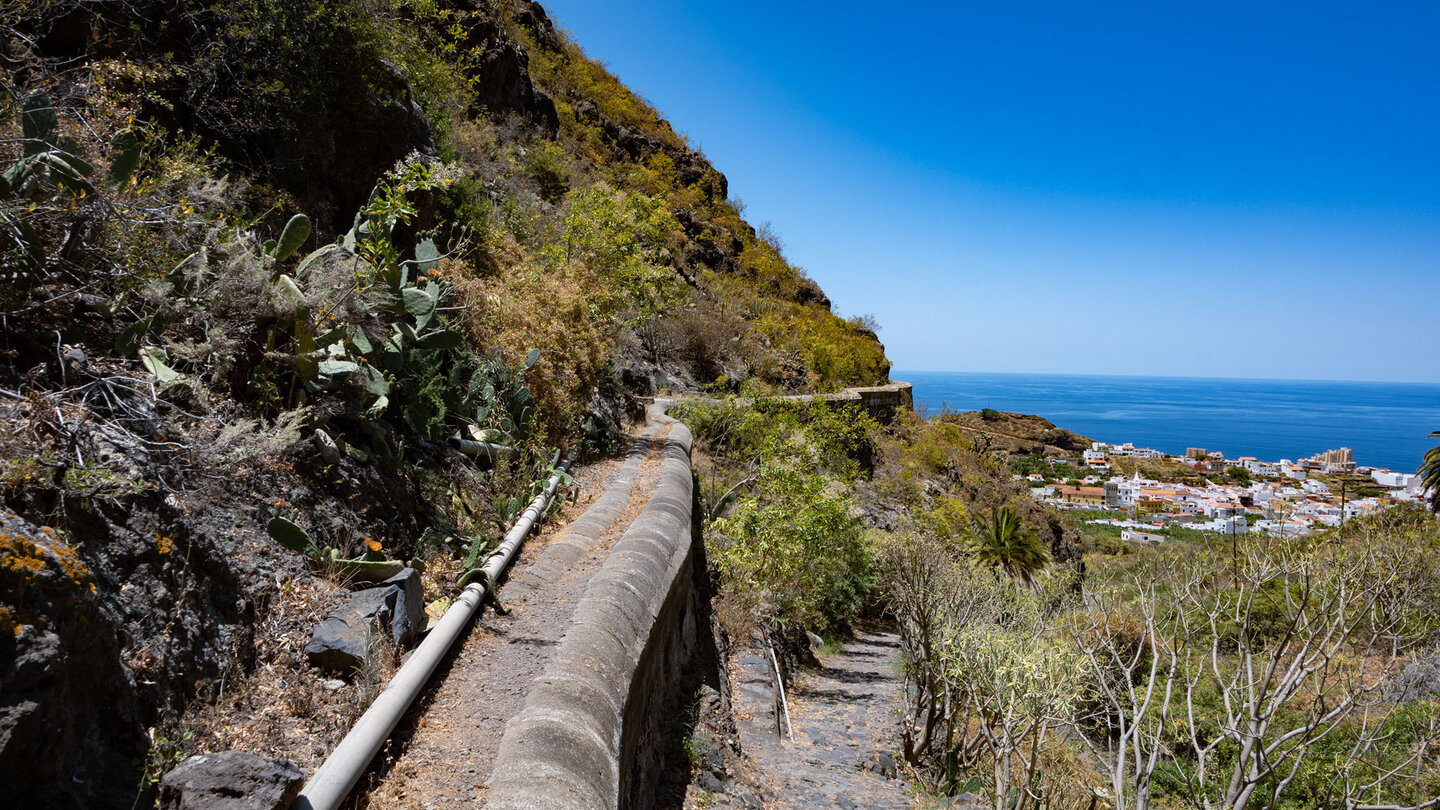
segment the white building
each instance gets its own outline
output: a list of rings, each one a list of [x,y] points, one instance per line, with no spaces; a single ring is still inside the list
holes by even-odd
[[[1205,531],[1227,534],[1247,534],[1250,528],[1243,514],[1229,517],[1218,517],[1206,523],[1192,524],[1189,528]]]
[[[1261,477],[1277,477],[1280,473],[1278,465],[1252,458],[1247,458],[1243,460],[1243,467],[1252,474]]]
[[[1113,509],[1129,509],[1134,507],[1142,489],[1148,483],[1141,480],[1137,471],[1131,479],[1119,479],[1113,478],[1106,482],[1106,506]]]
[[[1092,442],[1092,450],[1102,452],[1108,455],[1127,457],[1151,459],[1160,458],[1165,455],[1159,451],[1148,448],[1137,448],[1130,443],[1108,445],[1101,442]]]
[[[1419,479],[1415,474],[1402,473],[1378,469],[1371,472],[1371,476],[1374,481],[1384,487],[1395,489],[1405,489],[1410,487],[1412,483]]]

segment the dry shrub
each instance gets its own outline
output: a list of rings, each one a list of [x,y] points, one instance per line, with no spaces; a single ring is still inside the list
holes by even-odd
[[[309,664],[305,651],[313,628],[343,592],[343,588],[319,578],[303,577],[286,581],[267,608],[260,611],[261,619],[256,631],[255,661],[248,672],[231,671],[212,700],[195,701],[183,717],[168,724],[157,732],[168,739],[186,739],[185,754],[234,748],[295,760],[306,771],[312,771],[332,745],[346,733],[367,704],[360,679],[337,690],[324,687],[329,677]]]
[[[683,309],[671,315],[655,319],[642,330],[642,341],[655,363],[663,365],[685,365],[696,380],[707,381],[714,380],[732,370],[753,374],[760,365],[760,352],[749,324],[712,302],[702,301],[692,308]]]
[[[366,654],[361,667],[354,675],[354,706],[357,717],[364,712],[383,690],[399,667],[399,650],[392,643],[390,633],[375,619],[371,624],[367,638]]]
[[[483,354],[499,357],[510,367],[519,366],[530,348],[540,348],[540,360],[526,378],[540,408],[542,425],[554,436],[564,432],[584,412],[593,390],[610,363],[615,343],[604,324],[591,310],[591,300],[597,280],[570,266],[547,273],[528,260],[501,260],[497,275],[484,278],[456,278],[457,301],[465,308],[462,322],[473,346]]]
[[[1095,767],[1092,759],[1079,747],[1067,740],[1051,738],[1047,740],[1038,753],[1040,780],[1038,791],[1044,798],[1043,806],[1049,810],[1092,810],[1100,806],[1096,798],[1104,795],[1105,777]]]

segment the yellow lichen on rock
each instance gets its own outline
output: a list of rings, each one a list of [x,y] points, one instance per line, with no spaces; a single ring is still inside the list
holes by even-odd
[[[43,545],[30,538],[11,532],[0,532],[0,572],[19,574],[22,582],[34,578],[52,563],[58,568],[63,579],[88,590],[95,590],[91,573],[73,549],[57,540],[47,538]]]

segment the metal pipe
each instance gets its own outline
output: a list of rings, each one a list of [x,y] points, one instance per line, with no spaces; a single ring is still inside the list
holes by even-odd
[[[449,443],[452,448],[464,454],[484,459],[493,463],[497,460],[511,457],[515,455],[516,451],[514,447],[494,443],[469,440],[457,436],[449,438]]]
[[[764,639],[772,661],[780,703],[784,713],[785,728],[790,742],[794,744],[793,732],[786,697],[782,674],[779,667],[773,644],[767,633]]]
[[[483,600],[485,585],[481,580],[467,586],[428,635],[313,775],[291,805],[291,810],[334,810],[339,807],[453,644],[462,634]],[[533,500],[483,566],[488,581],[494,582],[510,563],[520,545],[542,513],[573,460],[573,455],[564,461],[548,481],[544,491]]]

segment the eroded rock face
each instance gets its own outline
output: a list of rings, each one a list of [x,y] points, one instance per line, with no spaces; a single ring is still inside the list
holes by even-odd
[[[541,4],[533,1],[526,3],[522,3],[516,13],[516,19],[521,25],[530,30],[539,45],[553,51],[559,51],[563,44],[559,35]]]
[[[298,794],[304,782],[303,774],[295,764],[287,760],[271,759],[240,751],[232,751],[192,756],[162,779],[160,794],[160,809],[165,810],[284,810]]]
[[[558,132],[559,120],[556,106],[550,96],[536,86],[529,72],[529,56],[525,51],[507,39],[493,20],[481,17],[470,20],[465,30],[462,47],[478,54],[474,72],[472,88],[476,105],[495,117],[501,117],[508,113],[518,114],[538,127],[549,137]],[[521,23],[528,25],[544,45],[558,49],[559,41],[543,10],[537,4],[536,9],[526,9]]]
[[[529,74],[527,55],[510,43],[499,40],[488,47],[480,57],[477,81],[474,86],[478,103],[493,113],[515,112],[522,115],[550,134],[554,134],[559,127],[558,115],[554,103],[547,94],[535,87]]]
[[[116,626],[101,608],[92,572],[52,528],[40,528],[9,513],[0,513],[0,805],[15,807],[128,807],[136,791],[147,740],[139,718],[134,679],[121,662]]]

